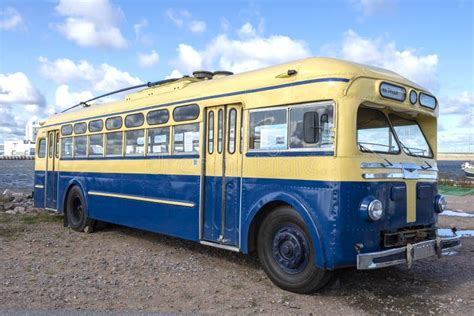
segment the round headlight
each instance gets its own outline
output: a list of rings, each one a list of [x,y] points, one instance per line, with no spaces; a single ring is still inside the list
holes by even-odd
[[[368,206],[367,209],[369,217],[371,220],[376,221],[380,219],[383,215],[383,207],[382,202],[376,199],[372,201],[371,201]]]
[[[435,199],[435,211],[438,213],[442,213],[447,207],[447,203],[446,198],[442,195],[437,195]]]

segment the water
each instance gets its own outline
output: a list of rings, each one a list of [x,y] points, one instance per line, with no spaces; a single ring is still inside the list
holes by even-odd
[[[33,190],[34,178],[34,161],[30,160],[0,160],[0,193],[7,188],[14,191],[29,193]],[[463,161],[438,161],[438,165],[440,176],[440,178],[446,179],[444,178],[460,180],[464,178],[464,173],[460,167]]]
[[[0,160],[0,194],[7,188],[13,191],[18,192],[30,193],[33,191],[34,181],[34,160]]]

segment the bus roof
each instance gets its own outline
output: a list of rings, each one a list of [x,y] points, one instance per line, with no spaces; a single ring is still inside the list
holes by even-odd
[[[188,100],[192,101],[204,96],[215,95],[225,95],[236,91],[243,92],[269,86],[283,84],[295,81],[294,76],[287,76],[288,70],[297,70],[297,81],[313,79],[343,79],[347,82],[358,77],[367,77],[390,81],[425,91],[425,89],[394,72],[380,68],[332,58],[312,57],[265,68],[209,80],[202,80],[191,77],[184,77],[176,81],[162,85],[145,89],[128,95],[122,100],[101,104],[94,104],[90,106],[55,115],[49,118],[42,126],[48,126],[89,117],[101,116],[111,113],[126,111],[131,111],[142,108],[147,105],[164,105],[183,100]]]

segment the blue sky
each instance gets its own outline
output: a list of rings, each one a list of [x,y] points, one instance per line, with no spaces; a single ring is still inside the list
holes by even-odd
[[[119,1],[108,0],[14,1],[1,0],[0,6],[0,142],[4,139],[23,138],[25,122],[38,117],[43,118],[87,97],[138,83],[157,80],[170,76],[187,74],[197,69],[223,69],[240,72],[309,56],[331,56],[391,69],[424,86],[437,95],[440,102],[439,151],[474,151],[474,9],[472,1],[401,1],[373,0],[325,1]]]

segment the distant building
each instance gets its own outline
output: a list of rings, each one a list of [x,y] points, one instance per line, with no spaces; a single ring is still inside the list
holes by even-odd
[[[4,146],[3,154],[6,156],[34,156],[35,154],[35,143],[19,140],[5,140],[4,143],[3,148]]]
[[[38,121],[31,121],[27,123],[25,127],[25,141],[35,143],[37,134],[40,127],[40,126]]]
[[[0,156],[3,156],[4,154],[4,145],[2,144],[0,144]]]

